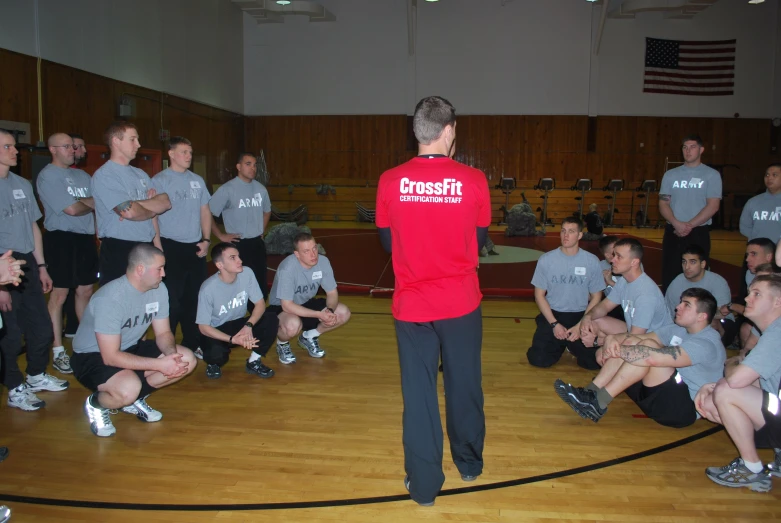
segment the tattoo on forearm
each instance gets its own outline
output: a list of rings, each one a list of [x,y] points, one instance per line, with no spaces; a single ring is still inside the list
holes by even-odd
[[[120,213],[125,211],[129,209],[132,205],[132,201],[130,200],[121,203],[115,207],[115,211],[119,212]]]
[[[669,346],[661,348],[656,348],[640,345],[633,346],[622,346],[622,359],[629,363],[637,361],[643,360],[655,354],[670,356],[675,360],[681,355],[681,348],[677,346]]]
[[[670,195],[666,194],[660,194],[658,198],[662,201],[670,201],[671,197]]]

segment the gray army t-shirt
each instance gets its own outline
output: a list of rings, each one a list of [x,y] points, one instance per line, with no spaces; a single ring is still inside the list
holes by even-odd
[[[531,283],[534,287],[546,290],[546,298],[552,310],[560,312],[581,312],[586,310],[589,300],[589,294],[599,292],[605,289],[605,285],[601,267],[598,258],[594,255],[582,249],[578,249],[577,253],[571,256],[566,255],[560,247],[542,255],[537,262]]]
[[[630,283],[623,277],[619,279],[611,293],[606,299],[622,307],[627,328],[627,332],[630,332],[633,326],[646,329],[647,332],[654,332],[663,326],[672,323],[664,298],[656,283],[647,275],[643,273],[636,279]]]
[[[157,217],[161,237],[184,243],[193,243],[200,242],[203,237],[200,209],[210,201],[210,194],[202,177],[188,170],[183,173],[177,172],[169,168],[155,175],[151,180],[151,185],[159,194],[164,193],[168,195],[172,208]],[[211,236],[211,232],[207,231],[207,237]]]
[[[681,367],[677,369],[689,389],[691,398],[694,399],[698,391],[704,384],[718,381],[723,375],[726,358],[726,351],[722,344],[720,336],[716,330],[709,326],[695,334],[689,334],[684,328],[672,323],[653,332],[665,346],[682,346],[691,361],[691,366]]]
[[[715,170],[703,164],[693,168],[682,165],[666,172],[663,177],[659,194],[671,195],[670,204],[674,217],[680,221],[687,222],[694,218],[706,205],[708,198],[722,198],[722,182],[720,174]],[[712,224],[710,218],[704,225]]]
[[[295,254],[291,254],[280,263],[275,276],[269,298],[269,305],[281,305],[282,300],[290,300],[301,306],[315,296],[321,286],[327,292],[334,290],[337,286],[330,262],[325,256],[318,256],[318,262],[310,269],[305,269],[297,259]]]
[[[757,238],[768,238],[776,242],[781,234],[781,192],[774,195],[766,191],[766,192],[751,198],[745,205],[741,214],[739,223],[740,233],[745,236],[750,240]]]
[[[239,234],[242,239],[249,239],[257,237],[263,234],[263,213],[271,212],[271,205],[269,196],[265,187],[254,179],[248,183],[237,177],[222,185],[216,192],[209,202],[210,210],[214,216],[222,216],[226,232],[232,234]]]
[[[696,282],[689,281],[683,274],[679,274],[670,284],[667,289],[665,296],[666,303],[673,320],[675,316],[675,309],[680,302],[681,294],[686,290],[692,288],[702,288],[709,291],[713,295],[716,300],[718,307],[729,304],[732,301],[730,289],[725,279],[721,276],[710,271],[705,271],[701,280]],[[731,313],[726,318],[734,321],[734,317]]]
[[[135,345],[147,331],[153,320],[169,318],[169,301],[167,287],[161,282],[158,288],[143,293],[133,287],[125,275],[101,287],[91,298],[85,310],[72,345],[75,353],[94,353],[99,351],[96,333],[121,336],[121,350],[125,350]]]
[[[151,187],[149,176],[143,170],[130,166],[124,166],[109,160],[95,172],[91,184],[92,194],[94,198],[98,232],[99,238],[112,238],[129,241],[144,242],[151,242],[155,234],[151,219],[140,221],[120,220],[114,209],[119,204],[129,201],[140,201],[148,199],[147,192]]]
[[[257,303],[264,299],[254,272],[248,267],[244,267],[242,272],[237,274],[236,280],[230,284],[223,282],[220,278],[218,273],[211,276],[202,284],[199,292],[196,319],[196,324],[218,327],[226,322],[242,318],[246,315],[248,302]]]
[[[0,178],[0,249],[2,254],[10,249],[23,254],[33,253],[35,247],[32,226],[42,216],[34,195],[32,187],[29,181],[9,171],[7,178]]]
[[[751,350],[741,364],[748,366],[760,375],[760,384],[762,389],[768,392],[778,395],[781,384],[781,318],[774,321],[761,335],[755,347]]]
[[[39,173],[36,184],[39,196],[44,208],[45,219],[44,226],[47,231],[61,231],[91,235],[95,235],[95,218],[92,212],[79,216],[70,216],[63,211],[77,202],[79,198],[87,198],[91,196],[91,177],[85,172],[79,169],[64,168],[49,164]]]

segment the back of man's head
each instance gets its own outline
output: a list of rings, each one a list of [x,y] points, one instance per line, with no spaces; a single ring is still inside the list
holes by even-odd
[[[154,262],[155,258],[158,256],[164,257],[164,252],[152,245],[144,243],[134,246],[129,254],[127,272],[129,274],[135,271],[138,266],[143,266],[145,269]]]
[[[439,96],[430,96],[423,99],[417,104],[413,118],[413,131],[418,142],[423,145],[428,145],[437,140],[446,126],[454,123],[456,119],[455,113],[455,109],[449,101]]]
[[[759,275],[777,274],[781,274],[781,268],[780,268],[772,263],[764,263],[756,266],[756,274]]]
[[[711,323],[716,313],[718,306],[715,297],[708,290],[701,288],[695,287],[684,290],[681,295],[681,299],[688,298],[692,298],[696,300],[696,309],[698,313],[705,313],[707,318],[706,326]]]
[[[631,258],[637,259],[641,261],[643,257],[644,253],[644,249],[641,243],[637,240],[633,238],[622,238],[616,242],[614,248],[629,246],[629,254]]]
[[[607,235],[600,238],[598,242],[598,246],[600,251],[604,254],[607,248],[613,246],[617,242],[619,238],[614,235]]]

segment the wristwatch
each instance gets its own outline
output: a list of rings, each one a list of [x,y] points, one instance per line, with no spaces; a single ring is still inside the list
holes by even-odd
[[[247,326],[251,328],[254,328],[254,324],[252,322],[248,321],[245,324],[245,326]]]
[[[334,309],[330,308],[331,307],[327,307],[325,308],[333,314],[335,313]]]
[[[550,325],[551,328],[555,328],[559,323],[558,321],[553,321],[555,322],[551,322]]]
[[[46,263],[40,263],[42,264],[37,264],[38,268],[47,268],[48,270],[48,264]]]

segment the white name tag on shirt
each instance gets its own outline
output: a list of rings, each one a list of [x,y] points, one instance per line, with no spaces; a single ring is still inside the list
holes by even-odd
[[[15,199],[25,199],[26,197],[24,191],[20,189],[17,189],[13,190],[13,195]]]
[[[199,182],[197,181],[192,181],[191,180],[190,185],[192,189],[197,189],[201,188],[201,186]]]
[[[147,303],[146,306],[146,312],[147,314],[156,313],[159,311],[159,302],[155,302],[151,303]]]
[[[574,272],[575,275],[586,275],[586,268],[584,267],[575,267]]]
[[[322,271],[317,271],[312,273],[312,280],[315,280],[322,279]]]
[[[682,343],[682,339],[679,337],[674,335],[671,340],[670,343],[671,346],[678,346]]]

